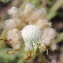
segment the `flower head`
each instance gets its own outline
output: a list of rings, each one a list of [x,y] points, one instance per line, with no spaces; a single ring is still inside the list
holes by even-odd
[[[24,42],[33,42],[31,43],[35,42],[39,42],[42,34],[41,35],[41,31],[37,26],[33,25],[28,25],[26,26],[21,30],[22,36],[24,40]]]
[[[51,49],[52,51],[53,49],[54,48],[50,47],[50,44],[52,44],[52,40],[54,39],[56,35],[56,31],[52,28],[51,27],[52,25],[50,21],[49,23],[47,19],[46,21],[46,17],[47,13],[45,8],[38,9],[34,7],[36,6],[34,5],[29,3],[27,4],[26,5],[24,11],[21,11],[15,7],[12,7],[12,8],[8,10],[8,14],[11,15],[12,19],[6,20],[4,24],[4,28],[7,29],[8,29],[7,36],[7,40],[11,40],[10,39],[12,40],[8,42],[9,45],[10,43],[13,48],[13,50],[16,50],[21,49],[22,45],[24,45],[24,50],[23,55],[24,53],[24,58],[28,60],[34,58],[37,48],[38,48],[42,51],[43,51],[47,50],[47,46],[49,46]]]

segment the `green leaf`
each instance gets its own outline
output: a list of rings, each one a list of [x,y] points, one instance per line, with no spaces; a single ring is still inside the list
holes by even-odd
[[[1,49],[0,52],[0,58],[5,59],[3,60],[8,60],[13,61],[16,57],[16,55],[14,54],[8,55],[10,54],[5,53],[10,49],[7,48],[5,49]]]

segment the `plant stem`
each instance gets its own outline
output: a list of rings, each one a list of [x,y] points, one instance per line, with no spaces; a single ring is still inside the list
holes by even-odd
[[[49,63],[47,59],[43,56],[43,53],[42,55],[38,47],[37,51],[37,55],[41,58],[42,63]]]

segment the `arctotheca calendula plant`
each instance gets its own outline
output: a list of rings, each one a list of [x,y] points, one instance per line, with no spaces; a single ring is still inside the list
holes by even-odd
[[[12,8],[8,10],[8,13],[11,17],[11,19],[6,20],[4,23],[4,28],[8,30],[7,32],[6,41],[7,39],[7,44],[11,46],[13,49],[12,53],[14,53],[14,51],[18,51],[22,49],[23,46],[23,54],[24,58],[28,60],[33,59],[36,53],[38,47],[41,52],[42,52],[47,50],[48,48],[46,47],[48,47],[52,50],[54,51],[56,48],[56,46],[53,42],[53,40],[56,36],[56,31],[52,28],[50,27],[52,27],[52,23],[47,20],[46,18],[47,12],[45,8],[36,9],[38,8],[34,7],[36,6],[30,3],[28,3],[27,5],[26,3],[24,10],[19,10],[18,8],[14,7],[12,7]],[[10,51],[7,52],[10,53]]]

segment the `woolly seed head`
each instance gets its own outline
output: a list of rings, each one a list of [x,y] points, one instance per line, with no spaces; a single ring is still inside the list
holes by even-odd
[[[19,12],[19,11],[16,7],[12,6],[14,7],[10,7],[12,8],[8,10],[8,14],[11,15],[20,13]]]
[[[56,35],[56,31],[52,28],[47,28],[43,30],[42,41],[44,43],[47,45],[50,45],[52,40],[54,39]]]
[[[24,27],[21,32],[22,32],[22,36],[24,40],[24,42],[38,42],[39,41],[41,36],[41,32],[39,28],[37,26],[33,25],[28,25]]]
[[[50,47],[51,50],[53,51],[57,49],[57,45],[54,43],[52,43]]]
[[[10,19],[5,21],[4,25],[4,29],[5,28],[9,30],[14,29],[15,28],[20,29],[26,25],[26,24],[19,19],[15,18],[14,19]],[[22,26],[21,24],[22,22]]]
[[[24,11],[24,13],[28,13],[35,9],[35,5],[34,5],[30,3],[29,3],[27,4],[26,5]]]
[[[38,21],[34,24],[40,28],[38,29],[44,30],[42,29],[49,28],[52,26],[51,22],[49,22],[45,19],[38,19]]]
[[[13,49],[17,50],[20,49],[22,41],[22,39],[20,31],[17,29],[12,29],[14,30],[9,30],[7,33],[7,38],[6,36],[7,40],[12,40],[10,41],[9,42],[13,48]]]

